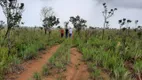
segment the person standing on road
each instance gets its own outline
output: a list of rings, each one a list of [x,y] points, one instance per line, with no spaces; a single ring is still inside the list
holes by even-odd
[[[65,29],[66,37],[67,38],[68,38],[69,30],[68,28]]]
[[[72,37],[72,33],[73,33],[71,26],[69,29],[69,37],[71,38]]]

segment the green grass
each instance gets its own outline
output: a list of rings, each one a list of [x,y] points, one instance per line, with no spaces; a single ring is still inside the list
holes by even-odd
[[[66,65],[70,62],[70,51],[71,45],[72,47],[71,40],[70,39],[66,39],[68,40],[64,40],[66,41],[62,43],[60,47],[56,52],[49,60],[50,65],[54,67],[54,68],[58,68],[60,71],[61,69],[64,70]]]
[[[49,47],[56,44],[61,44],[59,49],[56,52],[49,60],[49,64],[44,66],[43,68],[42,75],[48,75],[50,72],[50,67],[59,69],[60,70],[65,70],[66,68],[66,64],[67,66],[70,61],[70,48],[73,46],[78,48],[83,55],[83,60],[87,62],[92,78],[100,79],[101,76],[100,73],[101,72],[107,71],[108,76],[113,80],[128,80],[132,79],[132,75],[135,74],[138,76],[140,76],[142,72],[141,73],[142,67],[141,68],[142,48],[142,37],[139,37],[138,32],[133,31],[131,30],[128,36],[126,33],[128,33],[125,31],[120,34],[119,30],[106,30],[105,33],[104,39],[102,39],[102,32],[99,30],[87,30],[81,31],[80,35],[74,32],[74,36],[73,41],[70,39],[66,39],[65,41],[65,38],[61,39],[60,36],[59,32],[57,30],[53,30],[51,36],[45,35],[43,30],[30,28],[25,28],[21,29],[17,29],[12,31],[11,36],[11,53],[9,57],[8,54],[7,41],[3,40],[5,32],[3,29],[0,33],[0,79],[2,79],[4,74],[7,72],[14,70],[9,68],[17,65],[21,63],[21,61],[33,59],[37,57],[39,55],[38,52],[40,49],[44,49],[48,44]],[[131,73],[129,69],[124,64],[126,61],[131,63],[133,68],[134,68],[134,73]],[[98,68],[101,67],[101,69]]]
[[[42,69],[42,76],[48,76],[49,74],[49,69],[47,65],[44,65]]]
[[[136,61],[140,59],[141,59],[142,55],[141,53],[142,47],[142,42],[138,37],[135,32],[131,31],[130,34],[132,36],[126,36],[125,32],[120,35],[117,34],[117,31],[109,30],[111,31],[106,31],[105,36],[106,37],[102,40],[100,36],[101,32],[97,31],[95,31],[95,34],[90,33],[92,32],[86,31],[82,31],[81,36],[80,36],[76,34],[73,42],[74,44],[74,46],[78,47],[78,49],[82,52],[83,56],[83,60],[87,62],[88,64],[89,62],[88,67],[91,71],[91,75],[93,78],[97,78],[97,75],[99,78],[99,71],[96,71],[100,69],[97,67],[101,67],[103,70],[107,70],[108,72],[108,76],[110,76],[110,79],[115,80],[130,80],[132,76],[131,75],[130,71],[124,66],[124,62],[127,61],[131,61],[135,63],[133,66],[134,66],[136,73],[140,73],[138,74],[142,73],[140,72],[141,68],[137,66],[141,66],[140,63],[140,61]],[[123,39],[125,39],[125,43],[123,46]],[[96,65],[93,65],[94,64]]]
[[[36,72],[33,74],[33,80],[42,80],[40,73]]]
[[[45,36],[44,31],[44,30],[37,29],[31,28],[24,28],[18,29],[18,28],[16,29],[11,31],[10,39],[11,45],[11,52],[9,57],[8,55],[8,51],[7,40],[4,41],[4,38],[5,30],[2,30],[0,35],[0,75],[3,79],[3,75],[6,73],[9,73],[11,71],[11,66],[16,66],[16,64],[20,64],[21,60],[23,63],[23,61],[32,59],[36,58],[39,54],[38,54],[40,49],[45,49],[47,45],[48,47],[53,46],[53,45],[62,43],[64,40],[65,39],[61,39],[59,34],[57,30],[53,30],[50,38],[47,33]],[[10,71],[9,70],[10,68]]]

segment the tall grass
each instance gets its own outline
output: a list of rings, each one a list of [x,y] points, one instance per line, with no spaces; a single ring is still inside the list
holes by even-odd
[[[134,66],[136,66],[135,69],[137,73],[141,74],[140,70],[141,68],[137,66],[141,63],[136,61],[142,58],[142,53],[141,55],[142,46],[141,48],[142,43],[140,39],[137,36],[135,32],[131,31],[130,36],[125,36],[124,38],[125,33],[121,35],[118,35],[116,30],[110,30],[106,31],[106,34],[103,40],[101,39],[99,35],[101,34],[100,32],[95,30],[95,34],[94,32],[87,33],[90,31],[81,31],[82,35],[80,36],[76,34],[74,37],[74,42],[73,40],[74,46],[78,47],[78,49],[82,52],[83,56],[83,58],[87,63],[92,64],[96,64],[94,65],[88,65],[89,69],[91,69],[90,72],[94,75],[91,75],[93,79],[98,77],[96,75],[100,76],[98,71],[96,71],[100,69],[101,66],[101,70],[106,73],[107,73],[110,78],[110,79],[115,80],[128,80],[132,79],[132,74],[128,68],[126,68],[124,63],[127,61],[131,61],[133,63],[131,64],[136,63]],[[126,40],[124,46],[122,40],[123,39],[125,39]],[[135,37],[135,39],[132,38]]]
[[[11,70],[8,69],[12,68],[10,67],[17,64],[21,64],[19,63],[24,60],[28,60],[36,58],[38,54],[38,51],[42,50],[46,48],[46,46],[50,46],[60,43],[62,43],[63,39],[61,39],[58,31],[57,30],[53,30],[52,35],[51,33],[51,37],[48,37],[50,36],[44,34],[44,31],[40,29],[28,28],[17,28],[11,31],[10,43],[11,41],[11,49],[10,54],[8,57],[8,52],[7,41],[4,41],[4,38],[5,30],[2,30],[0,35],[0,75],[2,79],[4,74],[5,75],[7,73],[11,73]],[[13,65],[11,65],[12,63]]]
[[[70,49],[72,45],[71,41],[72,40],[68,39],[64,41],[60,47],[56,52],[49,60],[49,65],[53,67],[51,68],[57,68],[59,70],[65,70],[66,69],[66,65],[69,64],[70,60]]]

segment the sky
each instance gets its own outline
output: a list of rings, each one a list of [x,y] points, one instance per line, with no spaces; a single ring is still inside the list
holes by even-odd
[[[42,8],[46,6],[48,7],[52,7],[54,12],[56,16],[60,18],[60,22],[61,22],[59,25],[63,26],[65,21],[68,21],[70,16],[74,16],[79,15],[84,19],[87,20],[87,24],[88,26],[99,27],[103,27],[103,21],[104,19],[102,14],[103,8],[102,3],[106,2],[108,6],[109,9],[114,8],[118,8],[118,9],[110,19],[109,18],[110,23],[110,27],[113,28],[119,28],[118,20],[123,19],[121,18],[126,18],[132,20],[131,26],[133,27],[135,26],[134,22],[135,20],[139,20],[139,25],[142,25],[142,0],[20,0],[20,2],[24,2],[25,4],[25,9],[23,14],[23,18],[22,21],[25,22],[24,26],[42,26],[42,22],[40,14]],[[0,20],[2,20],[6,21],[5,17],[1,8],[0,6]]]

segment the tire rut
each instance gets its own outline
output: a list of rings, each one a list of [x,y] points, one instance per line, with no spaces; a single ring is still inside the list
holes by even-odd
[[[14,80],[26,80],[30,79],[33,75],[34,72],[40,72],[41,71],[43,66],[47,63],[48,59],[54,54],[59,47],[61,45],[57,45],[52,47],[44,54],[42,54],[40,58],[36,60],[32,60],[23,64],[25,70],[20,74],[16,76],[18,78],[14,79]],[[9,80],[13,80],[13,79],[7,79]]]
[[[78,52],[76,48],[71,48],[71,62],[67,67],[67,71],[64,73],[66,77],[66,80],[88,80],[89,78],[89,74],[87,65],[82,61],[82,54]]]

